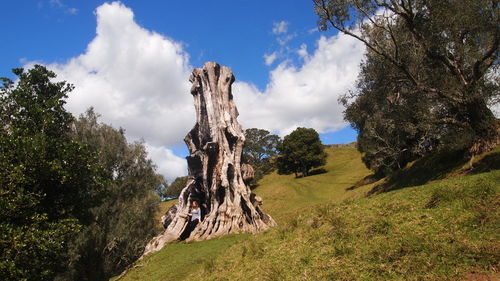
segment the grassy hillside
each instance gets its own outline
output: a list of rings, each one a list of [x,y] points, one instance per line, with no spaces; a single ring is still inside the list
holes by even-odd
[[[370,185],[359,189],[350,191],[346,189],[352,186],[361,179],[370,174],[370,172],[361,161],[359,152],[354,148],[327,148],[328,157],[327,164],[324,168],[327,172],[303,178],[297,178],[293,175],[278,175],[274,173],[263,178],[259,183],[260,185],[253,191],[258,195],[262,197],[264,201],[264,210],[270,214],[278,223],[294,218],[299,212],[309,212],[311,207],[325,202],[340,202],[347,199],[358,198],[363,196],[370,189]]]
[[[499,258],[499,202],[498,191],[500,179],[500,170],[491,170],[491,163],[497,163],[498,158],[488,156],[490,163],[478,162],[475,175],[462,175],[417,186],[406,186],[397,190],[366,198],[363,196],[381,182],[349,189],[370,173],[360,162],[360,155],[352,148],[328,148],[329,158],[325,173],[299,179],[273,174],[265,177],[255,192],[264,198],[264,209],[276,219],[279,226],[259,235],[234,235],[202,242],[172,244],[140,261],[124,276],[123,280],[346,280],[452,280],[490,276],[498,269]]]
[[[158,222],[158,226],[160,229],[164,229],[163,228],[161,221],[161,217],[167,212],[170,207],[177,203],[177,199],[173,200],[171,200],[159,203],[159,210],[157,214],[156,213],[155,221]]]

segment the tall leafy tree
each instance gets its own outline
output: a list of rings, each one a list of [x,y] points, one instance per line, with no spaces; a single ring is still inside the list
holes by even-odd
[[[500,8],[496,0],[463,1],[459,0],[443,1],[439,0],[421,1],[401,0],[397,1],[375,0],[364,1],[358,0],[313,0],[320,29],[325,30],[332,27],[361,41],[368,47],[369,64],[376,62],[390,65],[390,71],[383,79],[394,88],[388,89],[388,95],[403,97],[406,103],[412,101],[417,108],[420,101],[429,106],[428,115],[424,122],[431,121],[432,125],[442,131],[437,137],[459,135],[464,144],[471,155],[496,147],[499,141],[499,123],[488,107],[488,103],[498,99],[498,76],[500,33]],[[361,96],[373,91],[377,85],[363,84],[358,88]],[[371,67],[365,67],[361,75],[361,79],[365,84],[373,73],[365,73]],[[398,118],[390,117],[391,122],[397,122]],[[417,135],[410,134],[409,141]],[[411,122],[409,118],[405,118],[405,122]],[[359,135],[363,139],[363,131]]]
[[[155,187],[155,191],[158,196],[159,196],[161,201],[166,200],[169,196],[168,191],[169,185],[167,181],[163,175],[157,173],[158,181],[160,184]]]
[[[308,176],[311,169],[325,165],[327,156],[318,134],[313,128],[303,128],[299,127],[291,133],[284,137],[283,141],[279,144],[278,149],[280,153],[277,159],[277,163],[278,173],[283,174],[289,174],[293,173],[298,177],[298,173],[302,173],[302,176]]]
[[[187,176],[183,176],[181,177],[177,177],[168,187],[165,193],[165,197],[175,198],[179,197],[181,192],[186,186],[188,178]]]
[[[278,154],[277,147],[280,141],[279,136],[272,134],[266,130],[255,128],[250,128],[245,131],[245,144],[243,150],[243,156],[245,161],[253,166],[255,173],[253,182],[257,182],[259,180],[266,174],[270,173],[275,168],[272,162],[272,158]]]
[[[362,159],[368,168],[372,169],[379,176],[383,176],[403,167],[408,163],[423,156],[434,149],[439,142],[443,142],[443,137],[450,128],[441,127],[435,122],[441,113],[436,108],[428,99],[421,99],[419,95],[412,94],[411,85],[400,83],[396,77],[401,75],[393,65],[385,63],[380,57],[368,51],[358,80],[357,91],[345,96],[342,101],[346,105],[345,118],[358,132],[357,148],[363,153]]]
[[[71,139],[70,132],[73,116],[64,109],[65,99],[74,87],[66,82],[52,82],[56,75],[42,66],[36,65],[27,71],[20,69],[13,69],[19,80],[15,83],[8,79],[2,78],[3,84],[0,89],[0,204],[2,211],[0,215],[0,280],[52,280],[57,273],[65,270],[67,265],[68,240],[73,239],[82,226],[91,220],[90,208],[94,206],[100,189],[99,167],[92,151]]]
[[[133,143],[127,142],[122,128],[118,130],[108,125],[99,122],[98,115],[91,109],[73,122],[72,139],[85,144],[98,155],[99,164],[103,167],[104,189],[100,204],[91,210],[93,217],[92,223],[83,229],[81,233],[73,243],[72,269],[60,277],[61,279],[82,280],[105,280],[120,273],[141,255],[147,242],[157,233],[155,215],[160,199],[155,190],[166,184],[161,176],[155,172],[156,167],[147,157],[147,153],[143,144],[139,142]]]

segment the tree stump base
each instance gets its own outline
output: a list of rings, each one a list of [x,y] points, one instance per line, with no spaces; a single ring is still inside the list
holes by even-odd
[[[196,113],[196,124],[184,139],[191,154],[187,157],[189,174],[187,184],[180,195],[178,203],[167,212],[165,219],[166,229],[162,234],[154,238],[146,247],[144,255],[160,250],[166,243],[179,240],[188,223],[190,207],[193,201],[198,201],[202,214],[201,221],[189,235],[186,241],[196,241],[209,239],[232,233],[258,233],[276,225],[273,219],[262,211],[262,199],[251,192],[248,183],[253,178],[253,168],[248,164],[242,163],[242,152],[245,139],[244,132],[237,120],[238,112],[232,97],[231,86],[235,79],[230,67],[221,66],[214,62],[206,62],[203,68],[197,68],[193,70],[190,79],[192,83],[191,93],[194,98]]]

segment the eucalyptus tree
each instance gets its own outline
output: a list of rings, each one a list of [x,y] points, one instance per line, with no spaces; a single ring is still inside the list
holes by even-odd
[[[71,136],[74,141],[84,144],[97,155],[98,162],[101,168],[103,183],[99,203],[91,209],[92,219],[91,223],[82,229],[79,236],[72,241],[73,253],[70,257],[72,266],[68,272],[59,278],[67,280],[106,280],[120,273],[141,255],[145,245],[157,233],[155,217],[160,199],[156,191],[166,184],[162,177],[156,173],[156,166],[148,157],[147,151],[141,142],[127,142],[124,129],[116,129],[99,121],[99,115],[91,108],[73,122]]]
[[[459,0],[444,1],[438,0],[419,1],[407,0],[313,0],[320,30],[334,28],[363,42],[367,48],[367,56],[361,74],[357,90],[350,100],[344,100],[348,106],[346,117],[360,132],[360,143],[367,134],[368,125],[375,123],[382,125],[388,120],[397,125],[408,123],[420,129],[401,140],[398,155],[404,150],[414,150],[411,144],[405,147],[404,142],[419,142],[429,144],[430,139],[439,140],[449,139],[459,140],[471,155],[492,149],[499,143],[499,126],[497,120],[489,108],[488,103],[498,101],[498,76],[500,32],[500,10],[498,1],[490,0],[465,1]],[[396,112],[407,116],[402,119],[400,115],[394,116],[391,112],[393,106],[375,106],[375,99],[370,102],[374,107],[382,107],[380,122],[371,120],[363,123],[353,117],[355,110],[362,110],[357,99],[362,98],[366,104],[373,91],[383,95],[383,101],[391,100],[395,103],[405,103]],[[425,116],[420,123],[408,113],[415,113],[419,116]],[[383,68],[385,72],[377,76],[372,72]],[[387,66],[373,67],[374,62]],[[367,115],[369,111],[362,113]]]

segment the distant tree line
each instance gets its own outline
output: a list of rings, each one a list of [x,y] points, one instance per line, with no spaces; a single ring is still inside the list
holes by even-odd
[[[299,127],[288,135],[282,139],[278,136],[270,133],[269,131],[255,128],[247,129],[245,135],[246,139],[243,151],[244,161],[254,166],[255,174],[254,184],[264,176],[275,170],[280,174],[293,174],[297,177],[300,173],[304,176],[308,176],[311,169],[326,165],[326,156],[323,145],[320,140],[319,135],[313,128],[301,128]]]
[[[272,172],[275,168],[275,158],[279,152],[278,150],[278,146],[281,141],[280,137],[267,131],[267,130],[255,128],[251,128],[245,130],[245,144],[243,150],[243,160],[254,168],[255,174],[254,178],[251,184],[257,183],[263,176]]]
[[[162,197],[165,199],[173,199],[178,198],[183,188],[186,187],[188,177],[186,176],[180,176],[182,177],[178,177],[169,185],[167,185]]]
[[[91,109],[77,119],[64,109],[65,100],[74,87],[66,82],[52,82],[56,75],[42,66],[36,65],[30,70],[16,69],[12,70],[18,77],[17,83],[3,77],[0,89],[0,207],[0,280],[106,280],[119,273],[140,256],[146,243],[156,233],[154,219],[159,197],[155,192],[164,182],[163,178],[155,172],[155,166],[149,159],[142,143],[127,143],[123,129],[117,130],[98,121],[98,115]]]
[[[464,150],[466,158],[494,148],[499,142],[499,123],[488,106],[499,102],[499,78],[500,8],[497,1],[489,0],[465,1],[461,0],[445,1],[438,0],[422,1],[389,1],[313,0],[320,30],[334,28],[364,43],[367,49],[355,91],[345,96],[342,101],[346,107],[345,118],[358,132],[358,150],[363,153],[363,162],[378,175],[383,176],[405,167],[408,163],[429,154],[445,150]]]
[[[272,134],[267,130],[255,128],[251,128],[245,130],[245,144],[243,150],[243,162],[252,165],[255,174],[254,178],[250,183],[250,187],[256,187],[259,181],[266,175],[276,170],[280,174],[295,174],[296,177],[300,176],[308,176],[312,169],[325,165],[326,161],[326,154],[318,134],[314,129],[308,128],[298,128],[288,135],[281,139],[278,135]],[[187,176],[177,178],[161,192],[164,198],[177,198],[187,183]]]

